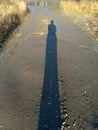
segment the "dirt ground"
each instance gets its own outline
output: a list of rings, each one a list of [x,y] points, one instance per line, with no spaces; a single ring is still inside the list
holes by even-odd
[[[58,81],[57,85],[59,88],[60,112],[60,116],[61,120],[60,125],[61,128],[55,128],[55,130],[98,130],[98,104],[97,100],[98,86],[98,78],[97,80],[98,72],[97,68],[98,64],[98,52],[94,50],[94,46],[96,46],[96,43],[92,37],[88,34],[82,31],[83,25],[81,30],[76,23],[73,23],[78,19],[71,20],[70,16],[64,16],[64,18],[56,12],[55,13],[47,9],[39,8],[30,9],[33,11],[28,15],[26,20],[24,22],[15,33],[13,37],[8,40],[5,47],[1,49],[0,56],[0,130],[43,130],[42,128],[38,128],[40,118],[39,116],[41,112],[41,100],[43,102],[43,96],[44,96],[42,92],[45,86],[43,84],[46,76],[48,82],[49,78],[48,75],[45,75],[45,64],[46,58],[47,28],[48,24],[53,17],[58,30],[57,35],[57,59],[56,63],[57,69],[56,76],[58,76]],[[54,116],[54,108],[52,108],[50,113]],[[50,55],[52,50],[48,50],[48,52]],[[40,29],[45,33],[41,34]],[[49,94],[47,89],[46,91],[47,95]],[[52,73],[50,68],[48,71]],[[49,122],[45,118],[46,123]],[[53,64],[55,62],[48,62]],[[46,23],[43,22],[47,19]],[[31,16],[33,12],[33,17]],[[49,119],[53,120],[51,117]]]

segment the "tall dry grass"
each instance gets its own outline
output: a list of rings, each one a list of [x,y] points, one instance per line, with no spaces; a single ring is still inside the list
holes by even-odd
[[[12,30],[16,28],[17,25],[19,25],[23,17],[26,12],[26,3],[22,0],[14,0],[16,1],[12,0],[2,0],[0,3],[0,46],[2,45],[6,38],[11,32]]]
[[[77,21],[79,24],[82,23],[83,27],[93,35],[96,39],[97,41],[98,39],[98,2],[97,0],[93,0],[85,1],[87,0],[82,0],[79,2],[75,2],[74,0],[70,0],[66,1],[68,0],[64,1],[66,0],[61,0],[61,3],[60,3],[62,10],[63,8],[64,13],[69,13],[67,14],[71,13],[72,15],[70,16],[75,16],[76,19],[75,22]]]
[[[94,0],[90,1],[87,1],[83,0],[80,2],[76,2],[72,0],[68,1],[61,0],[61,4],[60,2],[62,8],[63,8],[66,13],[75,13],[84,14],[93,15],[98,14],[98,1],[92,1]]]

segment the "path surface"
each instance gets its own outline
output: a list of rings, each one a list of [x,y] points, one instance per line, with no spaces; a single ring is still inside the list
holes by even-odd
[[[0,130],[59,130],[60,127],[68,129],[73,130],[98,130],[98,43],[90,35],[75,24],[71,20],[69,16],[65,15],[59,10],[53,11],[47,8],[41,7],[35,7],[29,6],[31,12],[20,27],[17,33],[11,38],[9,40],[5,48],[0,53]],[[48,25],[52,19],[56,25],[57,31],[54,35],[48,35]]]

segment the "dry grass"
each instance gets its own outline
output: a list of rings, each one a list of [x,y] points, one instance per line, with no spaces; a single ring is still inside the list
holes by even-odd
[[[91,1],[92,2],[84,1],[79,2],[71,1],[66,1],[66,2],[62,0],[61,2],[61,6],[64,10],[66,13],[79,13],[83,14],[83,13],[91,15],[98,14],[98,3],[96,0],[95,2]]]
[[[5,39],[10,33],[14,28],[15,30],[15,28],[19,23],[20,25],[21,20],[26,12],[26,5],[24,1],[22,0],[14,0],[16,1],[11,0],[7,1],[9,0],[2,0],[2,2],[0,2],[0,47],[1,45],[5,40]]]
[[[70,16],[76,16],[74,17],[75,19],[75,23],[79,23],[79,24],[83,25],[84,29],[90,32],[90,34],[92,34],[96,39],[97,41],[98,39],[98,1],[94,0],[89,1],[83,0],[85,1],[81,0],[81,2],[76,2],[72,0],[64,2],[66,1],[62,0],[61,3],[61,8],[63,9],[64,13],[73,14]]]

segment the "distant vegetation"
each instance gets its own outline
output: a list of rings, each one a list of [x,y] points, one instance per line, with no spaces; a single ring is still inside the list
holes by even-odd
[[[1,47],[5,40],[10,34],[12,31],[13,30],[15,29],[17,25],[19,25],[22,19],[26,13],[26,4],[24,0],[0,0],[0,47]]]
[[[83,15],[83,13],[91,15],[98,15],[98,0],[61,0],[61,5],[65,11],[66,12],[72,13],[70,12],[74,13],[72,12],[77,13],[82,13]]]

